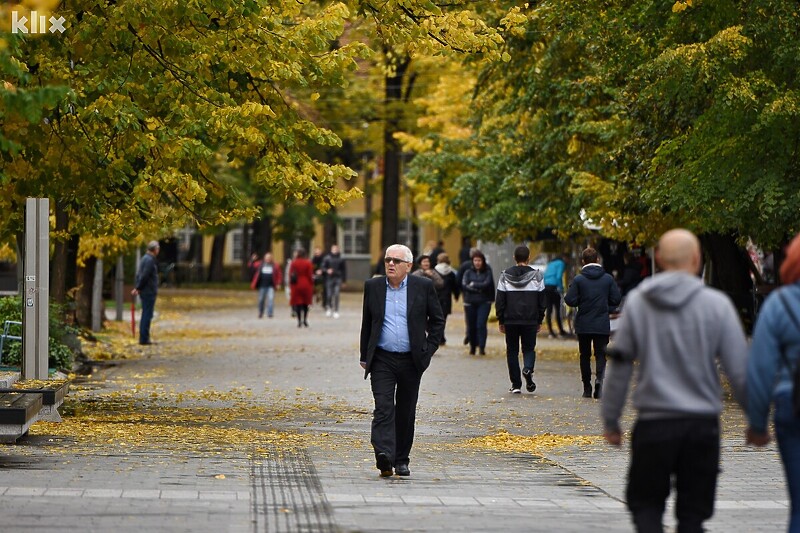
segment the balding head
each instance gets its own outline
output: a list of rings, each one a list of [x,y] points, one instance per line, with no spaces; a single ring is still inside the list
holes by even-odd
[[[669,271],[681,270],[696,275],[699,273],[701,261],[700,246],[699,239],[691,232],[684,229],[673,229],[663,234],[659,241],[658,248],[656,255],[657,260],[662,269]]]

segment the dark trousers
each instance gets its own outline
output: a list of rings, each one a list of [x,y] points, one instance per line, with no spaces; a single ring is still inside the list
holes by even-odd
[[[555,335],[552,325],[551,316],[552,318],[552,311],[555,310],[556,321],[559,333],[563,335],[565,334],[562,322],[561,311],[561,295],[556,286],[546,285],[545,288],[545,292],[547,300],[546,317],[546,321],[549,332],[551,335]]]
[[[632,453],[626,497],[636,529],[639,533],[663,532],[662,520],[666,500],[670,492],[671,479],[674,474],[677,494],[676,515],[678,522],[678,533],[702,532],[702,523],[713,515],[713,511],[720,453],[719,423],[717,417],[707,418],[690,418],[636,421],[631,444]]]
[[[594,346],[595,366],[595,376],[598,381],[603,379],[606,363],[606,349],[609,342],[609,335],[585,334],[577,334],[578,339],[580,358],[581,379],[584,384],[591,384],[591,368],[592,346]]]
[[[491,308],[491,302],[471,303],[465,307],[467,318],[469,343],[471,348],[479,347],[482,351],[485,348],[488,335],[487,327],[487,323]]]
[[[377,349],[371,367],[371,386],[375,404],[371,432],[371,442],[376,455],[382,452],[388,455],[393,464],[409,464],[409,456],[413,442],[416,408],[421,377],[414,364],[410,353],[398,354]]]
[[[519,356],[520,344],[522,349],[524,370],[533,372],[535,364],[536,352],[535,352],[537,329],[537,325],[515,325],[505,324],[505,333],[507,360],[510,380],[513,388],[521,388],[522,383],[521,378],[519,362]]]
[[[150,294],[140,293],[141,310],[139,343],[150,343],[150,327],[154,312],[154,308],[156,299],[156,294]]]

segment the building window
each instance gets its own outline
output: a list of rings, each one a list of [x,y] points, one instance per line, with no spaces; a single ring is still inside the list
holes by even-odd
[[[232,230],[228,233],[228,238],[229,242],[228,249],[228,263],[242,263],[244,256],[244,239],[243,230],[239,227],[238,229]]]
[[[366,225],[364,217],[343,217],[342,222],[342,251],[344,255],[369,255],[369,244],[367,240],[367,236]]]
[[[419,231],[417,226],[408,219],[399,219],[398,222],[398,234],[397,232],[398,243],[403,244],[407,246],[416,253],[419,249]]]

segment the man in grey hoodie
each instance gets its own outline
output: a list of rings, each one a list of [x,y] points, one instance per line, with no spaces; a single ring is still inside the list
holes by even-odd
[[[639,414],[632,435],[630,466],[626,498],[637,531],[661,532],[663,514],[673,474],[677,493],[676,515],[680,532],[702,531],[702,525],[713,513],[720,450],[719,417],[722,408],[720,380],[716,364],[719,358],[739,404],[744,406],[747,344],[736,310],[726,295],[705,285],[698,276],[701,264],[700,244],[694,234],[684,229],[673,229],[661,236],[656,258],[663,271],[644,281],[629,294],[611,350],[612,362],[607,376],[601,411],[607,441],[615,446],[621,443],[620,418],[636,360],[639,364],[633,403]]]
[[[515,249],[514,256],[517,265],[505,270],[499,276],[495,306],[500,332],[505,335],[507,352],[507,362],[511,386],[509,390],[512,394],[521,394],[521,380],[519,362],[520,344],[522,349],[524,367],[522,374],[526,381],[527,392],[533,392],[536,388],[533,376],[536,355],[535,351],[537,334],[545,314],[547,302],[542,272],[529,266],[530,249],[526,246],[520,246]]]

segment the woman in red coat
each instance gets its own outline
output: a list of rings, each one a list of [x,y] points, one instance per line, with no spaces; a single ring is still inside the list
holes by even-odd
[[[292,260],[289,273],[290,285],[291,287],[290,304],[294,310],[298,320],[298,327],[304,326],[308,327],[307,317],[310,304],[312,304],[314,288],[313,278],[314,266],[306,257],[306,251],[301,248],[296,251],[296,258]]]

